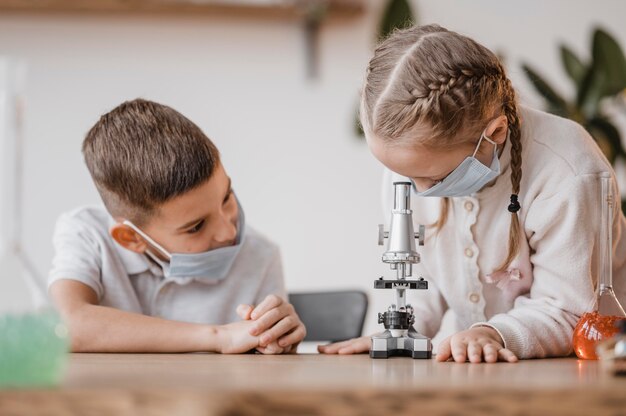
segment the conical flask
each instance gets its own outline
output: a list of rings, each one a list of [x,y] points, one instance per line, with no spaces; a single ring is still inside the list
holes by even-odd
[[[601,223],[598,241],[599,247],[598,270],[598,279],[596,293],[597,300],[594,311],[585,313],[581,317],[574,330],[573,341],[574,350],[577,356],[582,359],[597,359],[596,346],[598,342],[613,337],[618,331],[617,322],[622,319],[626,319],[626,314],[615,294],[612,284],[612,255],[613,245],[612,238],[614,206],[614,196],[613,179],[609,173],[604,173],[600,175],[601,189]]]
[[[0,57],[0,390],[6,388],[25,388],[54,386],[60,382],[67,359],[69,344],[67,329],[56,312],[46,305],[45,285],[38,277],[27,253],[22,249],[20,228],[22,210],[20,192],[22,185],[21,155],[22,135],[20,81],[20,65],[11,59]]]

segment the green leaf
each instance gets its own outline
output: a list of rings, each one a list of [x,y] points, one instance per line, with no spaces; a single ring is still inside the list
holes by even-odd
[[[596,29],[593,36],[592,53],[594,63],[600,71],[604,73],[606,79],[603,94],[606,95],[614,95],[626,88],[626,58],[621,48],[615,39],[605,31],[601,29]]]
[[[549,111],[556,114],[565,116],[568,112],[568,107],[564,98],[560,95],[535,71],[527,64],[523,64],[522,68],[537,91],[545,98],[548,103]]]
[[[415,20],[410,4],[407,0],[390,0],[383,15],[379,30],[379,39],[384,39],[397,28],[402,28],[413,25]]]
[[[595,61],[588,69],[577,92],[576,102],[579,109],[584,116],[589,119],[594,117],[600,112],[599,105],[600,101],[603,97],[606,86],[606,74],[598,67],[598,63]]]
[[[608,147],[609,151],[604,150],[605,154],[611,163],[612,165],[617,157],[626,157],[626,152],[623,147],[619,131],[608,119],[601,117],[597,117],[590,120],[586,126],[591,135],[598,140],[600,145],[600,140],[604,140],[605,142],[603,147]]]
[[[561,58],[564,66],[567,73],[574,82],[577,87],[581,84],[587,70],[585,66],[572,50],[570,50],[566,45],[561,45],[560,50]]]

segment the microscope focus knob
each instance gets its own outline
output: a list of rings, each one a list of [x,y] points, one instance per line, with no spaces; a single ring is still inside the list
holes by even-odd
[[[418,233],[415,233],[415,238],[417,238],[419,243],[419,246],[423,246],[425,241],[425,226],[423,225],[419,225]]]
[[[383,224],[379,224],[378,227],[378,245],[380,246],[384,245],[384,239],[389,237],[389,232],[384,231],[384,226]]]

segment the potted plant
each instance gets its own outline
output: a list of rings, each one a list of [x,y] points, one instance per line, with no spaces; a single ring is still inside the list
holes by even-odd
[[[521,65],[534,87],[546,101],[548,112],[571,119],[582,125],[589,132],[612,165],[619,161],[625,161],[626,155],[620,133],[608,112],[606,104],[612,104],[621,112],[626,114],[626,58],[619,44],[611,35],[601,28],[596,28],[593,33],[590,59],[586,61],[582,60],[566,45],[560,45],[560,54],[565,71],[575,87],[575,96],[567,99],[556,90],[528,64]],[[626,207],[623,199],[622,208]]]

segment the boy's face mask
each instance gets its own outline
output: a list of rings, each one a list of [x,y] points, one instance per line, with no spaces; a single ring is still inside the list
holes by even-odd
[[[155,254],[148,250],[145,252],[162,267],[165,278],[194,278],[212,281],[218,281],[224,279],[228,274],[242,246],[245,235],[245,218],[243,210],[237,199],[238,209],[238,218],[236,243],[231,246],[223,247],[199,253],[170,253],[137,227],[131,222],[127,220],[122,223],[130,227],[140,235],[167,258],[169,261],[164,261],[158,258]]]
[[[486,136],[484,130],[474,151],[471,156],[466,157],[464,161],[440,182],[428,189],[422,192],[416,192],[416,196],[449,197],[468,196],[480,190],[488,183],[498,176],[500,172],[500,165],[497,150],[497,144]],[[483,139],[494,145],[494,150],[492,162],[490,167],[486,166],[479,161],[475,156]]]

